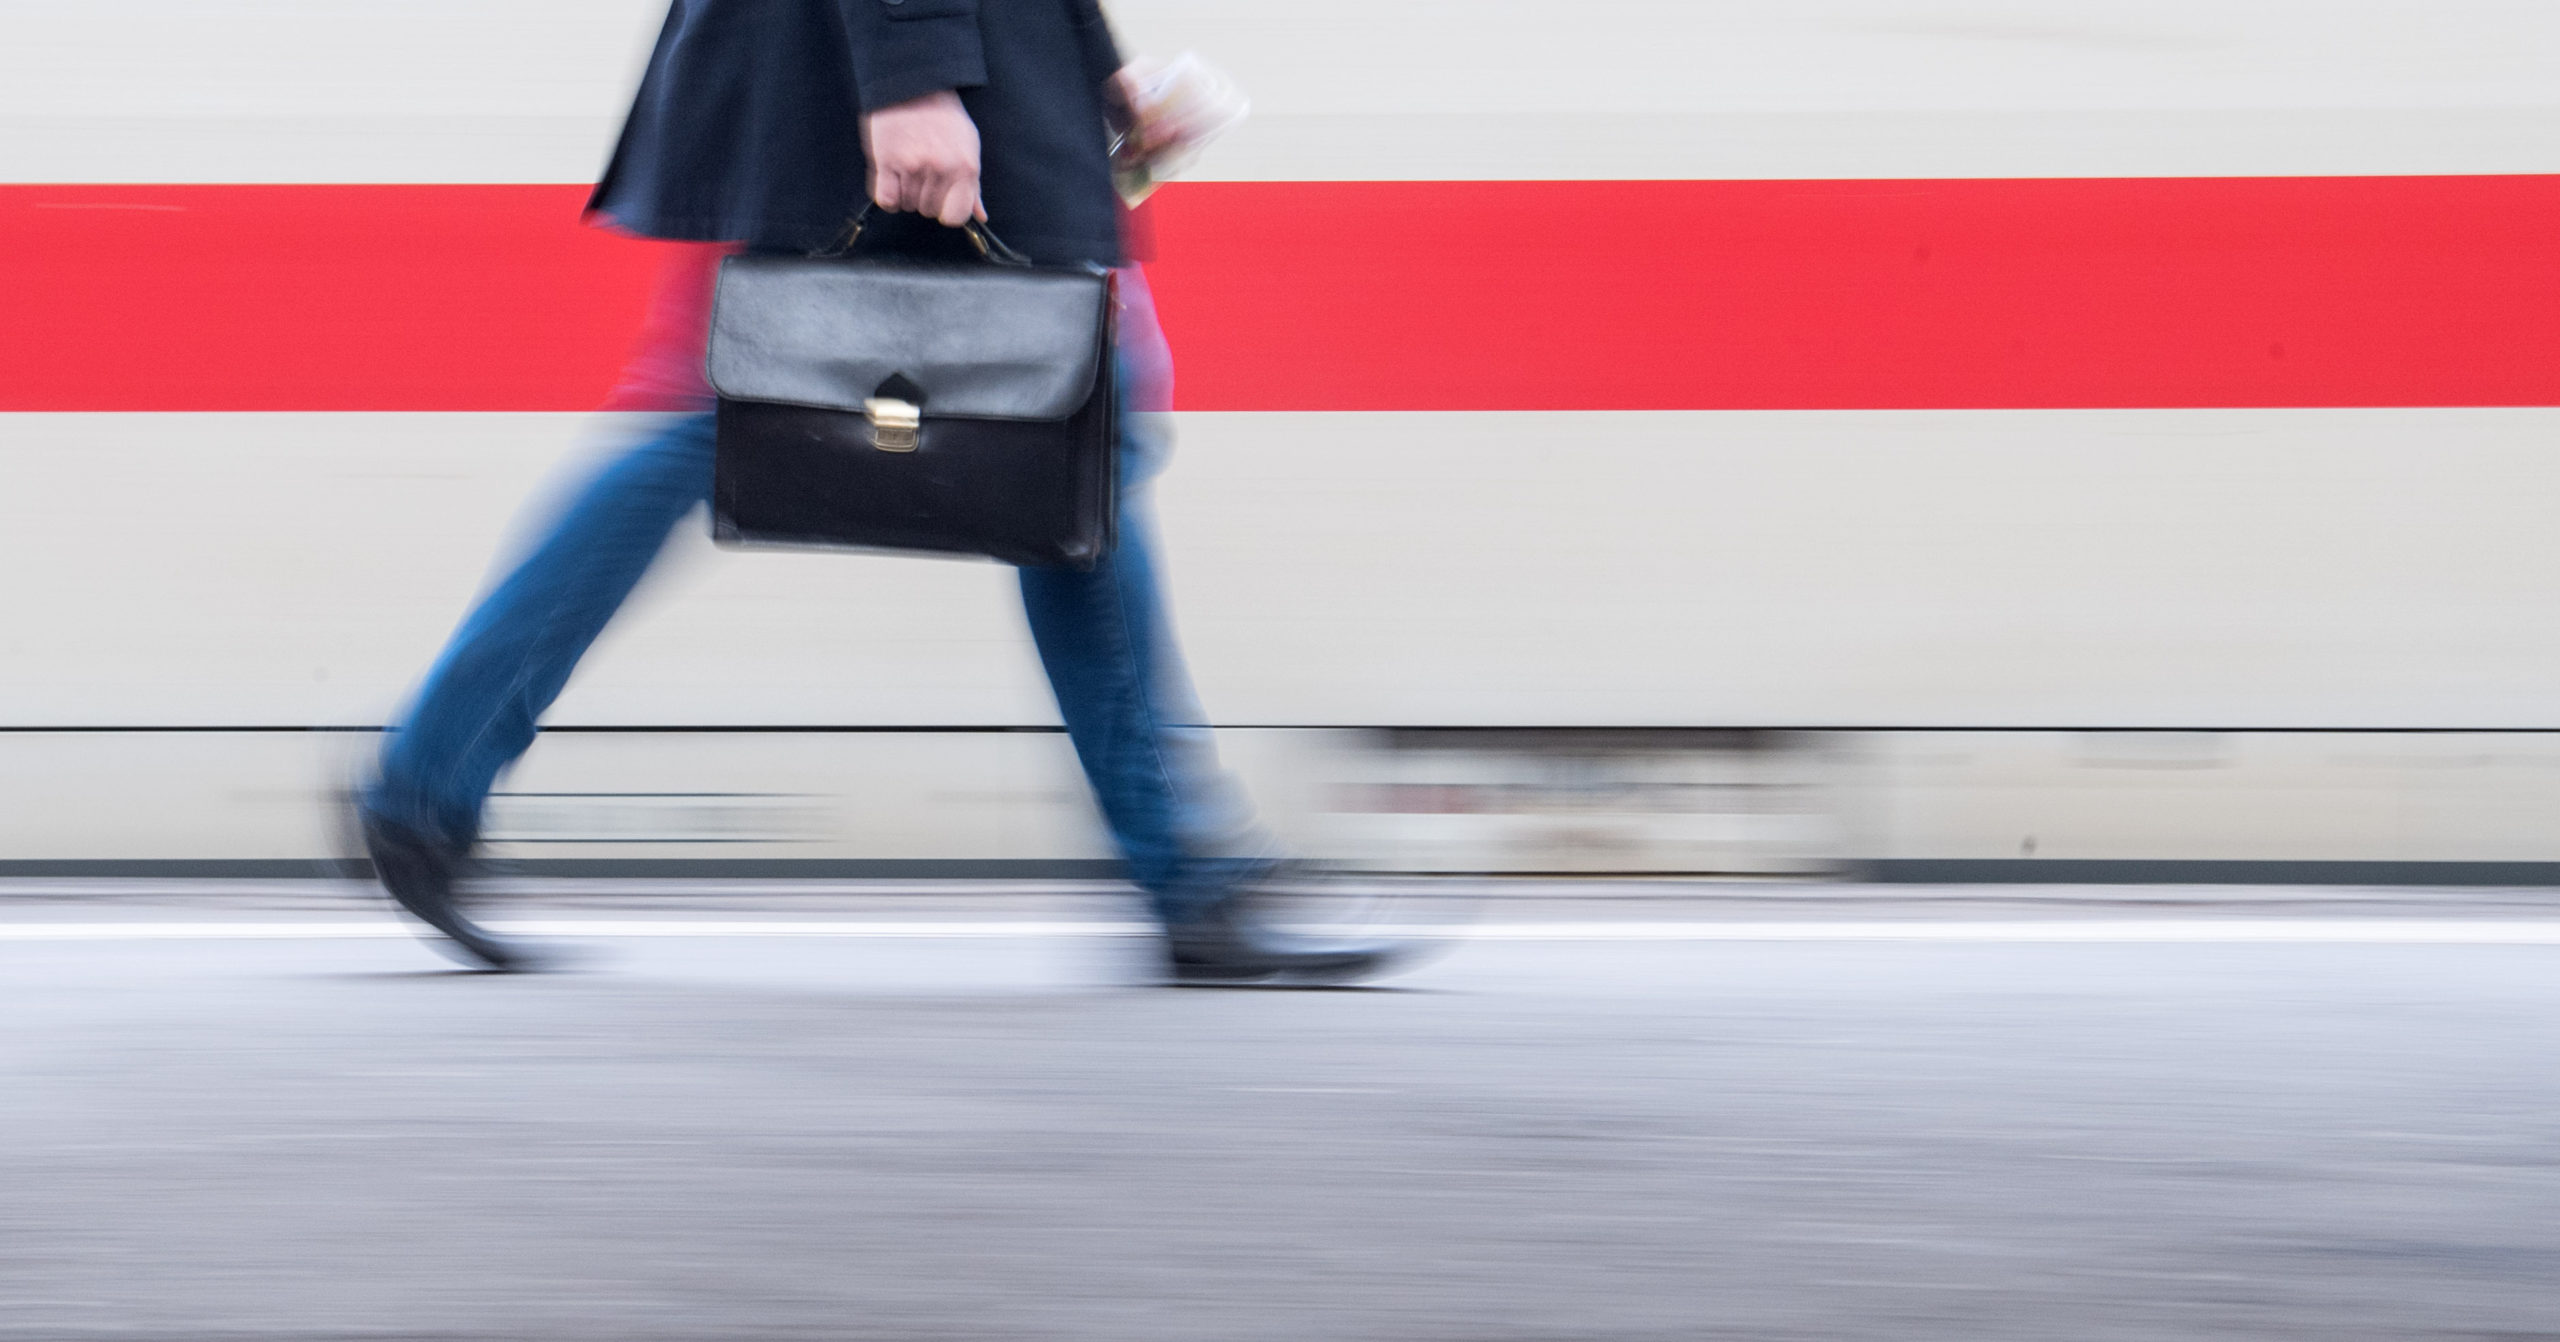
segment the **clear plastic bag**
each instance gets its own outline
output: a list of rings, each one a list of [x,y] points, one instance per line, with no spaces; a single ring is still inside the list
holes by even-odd
[[[1205,146],[1240,123],[1249,114],[1250,102],[1233,79],[1189,51],[1164,62],[1134,61],[1124,73],[1123,85],[1135,123],[1116,138],[1112,147],[1115,181],[1124,200],[1134,207],[1158,187],[1192,166]]]

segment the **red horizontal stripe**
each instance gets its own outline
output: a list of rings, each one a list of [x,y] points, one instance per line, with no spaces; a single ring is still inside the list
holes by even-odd
[[[2560,177],[2509,177],[1792,182],[1183,184],[1159,197],[1154,283],[1180,358],[1182,406],[1210,410],[2560,405]],[[578,225],[583,188],[540,186],[0,186],[0,410],[578,410],[598,403],[630,345],[656,263],[652,248]]]
[[[611,384],[641,319],[656,261],[654,248],[579,225],[585,189],[565,186],[326,186],[3,187],[0,199],[0,408],[15,410],[576,410],[594,407]]]
[[[2439,178],[1194,185],[1165,195],[1160,290],[1191,405],[1233,409],[1672,409],[2560,405],[2560,176]]]

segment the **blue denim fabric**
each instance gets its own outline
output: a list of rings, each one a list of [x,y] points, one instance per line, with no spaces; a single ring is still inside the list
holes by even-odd
[[[709,414],[685,415],[611,461],[574,496],[532,551],[464,620],[386,744],[368,806],[460,846],[476,840],[482,808],[499,775],[533,743],[541,715],[559,695],[575,666],[655,560],[672,529],[707,500],[712,480],[713,420]],[[1167,455],[1164,415],[1130,414],[1123,423],[1121,532],[1117,550],[1090,572],[1023,569],[1020,585],[1030,626],[1076,751],[1133,882],[1148,892],[1158,916],[1172,923],[1201,915],[1264,863],[1249,808],[1217,759],[1168,623],[1156,572],[1147,486]]]

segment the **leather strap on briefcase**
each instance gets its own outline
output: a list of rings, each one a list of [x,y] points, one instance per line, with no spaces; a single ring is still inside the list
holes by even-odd
[[[1090,568],[1113,548],[1116,522],[1116,393],[1112,277],[1106,269],[1031,266],[978,224],[965,231],[975,259],[947,260],[849,251],[872,215],[867,208],[838,254],[809,257],[748,254],[724,261],[711,320],[707,377],[718,395],[713,530],[721,543],[884,550],[987,557],[1018,565]]]

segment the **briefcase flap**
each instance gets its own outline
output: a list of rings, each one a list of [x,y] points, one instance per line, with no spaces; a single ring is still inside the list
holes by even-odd
[[[1110,293],[1107,273],[868,257],[836,259],[741,255],[723,263],[709,340],[708,379],[722,398],[857,412],[867,399],[889,394],[919,403],[925,416],[1037,421],[1067,419],[1087,402],[1097,386]],[[922,394],[884,390],[902,379]]]

